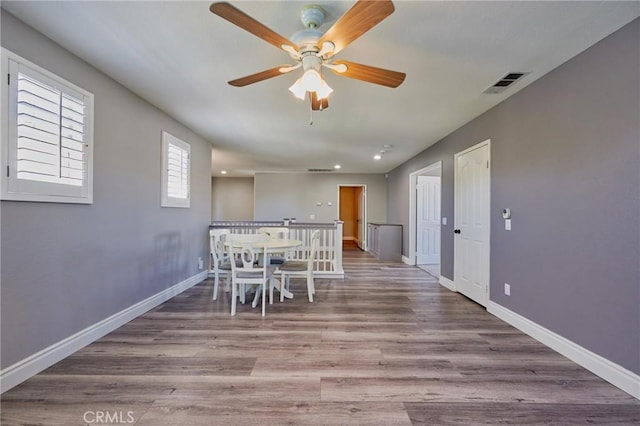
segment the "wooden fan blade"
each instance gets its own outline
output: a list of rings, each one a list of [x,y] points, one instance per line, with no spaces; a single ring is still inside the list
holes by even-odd
[[[280,35],[230,4],[226,2],[212,3],[210,9],[211,12],[264,40],[282,50],[282,45],[289,45],[298,50],[298,46],[286,38]]]
[[[325,41],[329,41],[336,45],[332,55],[334,55],[343,49],[349,44],[361,36],[394,12],[395,9],[391,0],[360,0],[339,19],[321,38],[318,43],[318,46],[322,46]]]
[[[328,108],[328,99],[324,98],[320,100],[317,97],[317,96],[316,92],[309,92],[310,96],[311,107],[313,111],[322,110]]]
[[[234,80],[227,82],[231,85],[237,87],[241,87],[285,74],[291,71],[282,72],[281,69],[282,68],[290,67],[290,65],[286,64],[270,69],[266,70]]]
[[[394,88],[399,86],[404,80],[407,74],[399,72],[360,64],[342,60],[332,62],[336,65],[343,64],[347,66],[347,70],[342,73],[332,70],[335,74],[372,83]]]

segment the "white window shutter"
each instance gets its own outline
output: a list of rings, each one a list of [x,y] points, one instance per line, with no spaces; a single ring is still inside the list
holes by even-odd
[[[190,145],[166,132],[162,132],[162,192],[161,207],[179,207],[188,208],[190,205]]]
[[[36,201],[83,203],[92,203],[93,137],[92,133],[93,95],[67,82],[47,71],[3,49],[2,54],[2,66],[9,76],[8,94],[3,94],[3,104],[8,105],[7,116],[2,118],[8,127],[7,138],[2,140],[4,152],[8,153],[2,165],[8,167],[2,183],[2,199]]]

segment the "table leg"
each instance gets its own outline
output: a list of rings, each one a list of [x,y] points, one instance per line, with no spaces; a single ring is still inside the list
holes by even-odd
[[[252,303],[252,308],[255,308],[257,305],[261,297],[262,291],[262,285],[260,285],[257,289],[253,300]]]
[[[285,298],[291,299],[294,297],[293,293],[284,288],[283,287],[282,292],[282,293]],[[279,291],[280,289],[280,280],[275,278],[273,278],[271,282],[271,285]]]

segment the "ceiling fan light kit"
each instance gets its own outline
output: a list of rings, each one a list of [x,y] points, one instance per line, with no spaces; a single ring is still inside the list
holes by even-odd
[[[225,1],[211,4],[210,11],[215,14],[286,52],[296,63],[292,65],[284,65],[230,81],[230,85],[241,87],[288,73],[299,68],[305,70],[303,74],[289,89],[297,98],[304,99],[308,91],[312,110],[322,110],[328,107],[328,97],[333,91],[322,77],[321,67],[328,68],[337,75],[394,88],[399,86],[407,76],[403,73],[345,61],[331,62],[336,54],[383,20],[395,10],[391,0],[359,0],[325,32],[319,30],[327,15],[323,8],[317,5],[308,5],[302,8],[300,16],[304,29],[296,32],[289,40],[270,29]]]

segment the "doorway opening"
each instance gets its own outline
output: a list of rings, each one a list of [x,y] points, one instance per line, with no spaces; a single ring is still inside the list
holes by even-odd
[[[439,161],[410,174],[410,212],[409,235],[409,255],[406,263],[417,266],[439,279],[440,276],[441,250],[441,225],[444,221],[441,215],[441,184],[442,162]]]
[[[366,223],[366,185],[352,185],[342,184],[338,186],[339,193],[338,214],[339,219],[343,222],[343,248],[358,248],[362,250],[367,250]]]

